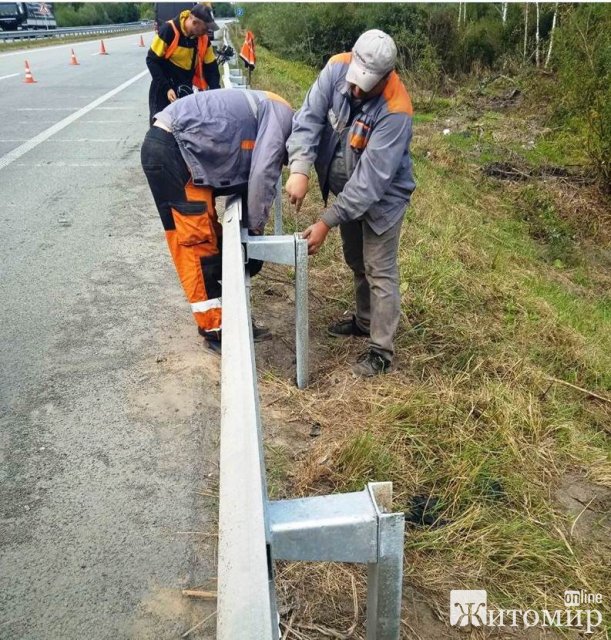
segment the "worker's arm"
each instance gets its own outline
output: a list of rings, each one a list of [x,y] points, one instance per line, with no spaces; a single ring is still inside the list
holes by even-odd
[[[150,48],[146,57],[146,63],[154,82],[158,84],[166,93],[172,88],[169,80],[166,74],[167,62],[164,57],[168,47],[174,36],[172,28],[169,24],[165,23],[160,26],[158,33],[154,37]]]
[[[204,77],[208,85],[209,89],[216,89],[220,88],[220,74],[214,51],[211,44],[206,51],[204,59],[203,69]]]
[[[258,115],[259,122],[257,136],[252,154],[248,191],[248,228],[261,233],[267,221],[276,192],[276,185],[281,172],[286,153],[285,143],[291,130],[292,111],[286,103],[271,99],[262,101],[259,106]]]
[[[287,147],[291,174],[298,173],[308,176],[316,159],[321,136],[327,120],[327,114],[331,106],[333,93],[333,64],[329,63],[324,68],[308,92],[301,108],[294,116],[293,121],[292,132],[287,142]]]

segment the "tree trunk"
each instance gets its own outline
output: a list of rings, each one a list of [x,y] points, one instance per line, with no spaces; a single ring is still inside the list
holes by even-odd
[[[528,31],[528,20],[529,6],[527,1],[525,4],[524,32],[524,36],[523,59],[526,63],[527,53]]]
[[[508,2],[503,2],[502,5],[502,22],[504,27],[505,27],[507,19],[508,6]]]
[[[544,67],[547,68],[549,64],[551,58],[554,36],[554,32],[556,27],[558,10],[558,1],[555,5],[553,19],[550,36],[550,41],[547,55]]]
[[[535,53],[536,67],[538,68],[540,65],[540,13],[539,2],[535,2],[536,8],[536,25],[535,48]]]

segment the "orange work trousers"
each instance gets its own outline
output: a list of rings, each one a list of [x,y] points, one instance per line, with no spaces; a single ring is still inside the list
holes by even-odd
[[[186,201],[182,202],[169,202],[170,208],[175,228],[165,230],[166,239],[176,270],[200,332],[211,338],[218,338],[222,320],[221,301],[221,250],[222,226],[218,223],[212,188],[194,186],[190,179],[185,188]]]

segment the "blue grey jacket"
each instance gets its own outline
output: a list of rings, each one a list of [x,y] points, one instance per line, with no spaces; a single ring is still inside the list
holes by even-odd
[[[290,133],[293,111],[288,103],[274,93],[242,89],[219,89],[214,91],[199,92],[177,100],[154,117],[171,129],[190,172],[195,185],[209,186],[222,193],[238,192],[248,186],[248,228],[261,232],[267,220],[276,192],[276,186],[286,154],[285,143]]]
[[[412,133],[412,117],[413,111],[409,94],[396,73],[392,72],[382,95],[362,103],[350,126],[343,151],[349,180],[335,202],[321,216],[329,226],[365,217],[376,234],[381,234],[397,223],[403,215],[415,186],[409,149]],[[291,173],[309,174],[312,164],[316,168],[325,203],[329,194],[328,180],[329,168],[337,147],[350,119],[350,87],[345,78],[352,57],[352,53],[343,53],[331,58],[308,93],[302,107],[294,116],[292,133],[287,143]]]

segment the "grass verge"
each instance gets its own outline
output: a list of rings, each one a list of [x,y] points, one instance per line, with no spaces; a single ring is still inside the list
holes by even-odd
[[[611,404],[588,393],[611,398],[611,244],[608,233],[608,203],[594,185],[564,178],[534,177],[504,182],[484,175],[482,166],[517,153],[524,162],[559,162],[569,134],[545,131],[545,109],[526,100],[491,109],[464,91],[449,101],[453,109],[417,114],[413,152],[418,187],[404,225],[400,253],[403,320],[397,338],[397,369],[390,375],[370,381],[352,381],[345,368],[362,344],[324,337],[327,320],[352,306],[351,279],[335,232],[310,265],[313,385],[305,392],[297,391],[272,374],[261,385],[290,424],[297,418],[306,426],[317,425],[321,435],[296,451],[274,449],[270,459],[276,495],[304,495],[361,489],[370,480],[393,480],[396,507],[407,512],[408,526],[405,544],[405,637],[437,637],[447,632],[449,589],[486,588],[494,605],[510,608],[561,608],[565,588],[605,594],[611,575],[603,559],[610,556],[608,511],[611,504],[611,469],[608,440],[611,429]],[[337,566],[286,565],[278,572],[285,600],[302,624],[301,637],[325,637],[312,626],[345,630],[351,628],[355,614],[352,593],[363,588],[363,575]],[[279,60],[261,48],[253,86],[274,90],[298,106],[316,72]],[[324,205],[312,190],[301,213],[286,220],[287,231],[299,230],[318,217]],[[423,613],[413,627],[414,610],[406,594],[424,594],[432,622]],[[264,272],[257,289],[260,294],[271,284]],[[361,624],[349,637],[364,638]],[[589,637],[605,638],[608,627]],[[603,602],[609,625],[609,599]],[[355,611],[362,623],[362,606]]]

